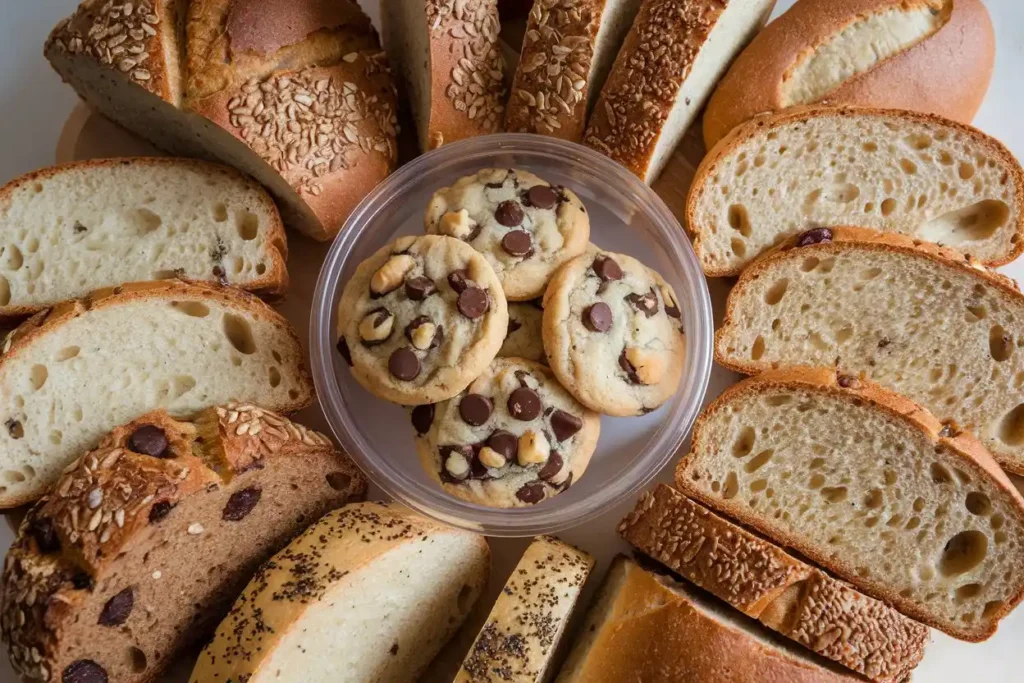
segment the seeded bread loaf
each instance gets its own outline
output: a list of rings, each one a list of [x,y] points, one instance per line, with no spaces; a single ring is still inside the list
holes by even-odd
[[[496,0],[402,0],[381,14],[383,39],[391,61],[404,83],[404,89],[416,126],[421,151],[427,151],[464,138],[501,131],[504,116],[506,93],[503,57],[499,42],[499,20]]]
[[[396,94],[387,62],[371,24],[354,0],[290,0],[270,3],[257,0],[85,0],[75,14],[55,27],[44,50],[52,65],[92,108],[171,153],[220,160],[251,175],[268,188],[280,204],[286,223],[321,241],[335,236],[353,207],[396,166]]]
[[[285,679],[313,683],[363,683],[367,681],[414,681],[462,623],[486,584],[489,572],[489,549],[484,537],[436,523],[395,505],[363,502],[329,513],[264,565],[244,590],[211,642],[202,652],[191,677],[192,683],[224,683],[231,681],[274,683]]]
[[[872,596],[890,603],[908,616],[963,640],[980,641],[994,634],[999,620],[1024,598],[1024,576],[1017,569],[1024,560],[1024,500],[980,444],[966,434],[955,434],[921,407],[870,382],[823,369],[798,368],[764,373],[727,389],[697,420],[690,453],[679,462],[675,480],[682,492],[805,555]]]
[[[704,135],[708,150],[737,125],[761,113],[820,102],[828,104],[896,108],[936,114],[968,124],[980,106],[991,79],[995,54],[995,39],[992,22],[982,0],[801,0],[765,28],[736,60],[711,97],[704,118]]]
[[[210,633],[259,564],[325,511],[362,497],[367,485],[356,467],[324,437],[271,412],[249,405],[233,405],[202,410],[193,421],[176,421],[160,410],[113,430],[96,449],[71,464],[51,492],[30,510],[6,559],[0,613],[3,637],[15,669],[29,681],[144,683],[152,680],[187,647]]]
[[[735,276],[755,257],[793,235],[818,227],[859,225],[884,232],[893,232],[953,247],[986,265],[1004,265],[1024,253],[1024,171],[1007,147],[976,129],[934,116],[906,111],[857,108],[799,107],[777,114],[760,116],[739,126],[709,152],[699,167],[687,201],[686,218],[703,271],[710,276]]]
[[[862,375],[921,404],[951,428],[970,431],[980,439],[1004,469],[1024,475],[1024,299],[1013,281],[990,271],[951,250],[896,235],[851,228],[838,228],[796,237],[747,268],[729,297],[726,318],[716,337],[716,361],[748,375],[772,368],[806,364],[833,367],[845,374]]]
[[[0,189],[0,231],[6,243],[0,248],[0,316],[26,315],[63,300],[85,295],[94,290],[130,282],[177,277],[218,282],[269,295],[283,294],[288,286],[286,239],[279,214],[268,194],[257,183],[227,167],[194,160],[147,157],[76,162],[39,170],[16,179]]]
[[[39,313],[8,334],[0,350],[0,422],[0,509],[36,500],[58,478],[62,468],[118,425],[161,407],[178,418],[229,401],[253,402],[273,410],[292,412],[310,404],[314,391],[297,337],[287,321],[255,296],[221,286],[173,281],[133,284],[96,292],[86,298],[63,303]]]
[[[619,526],[619,533],[638,550],[751,617],[809,649],[876,682],[902,683],[920,661],[929,638],[928,629],[879,601],[869,597],[785,552],[780,548],[730,522],[663,484],[642,496],[635,509]]]
[[[689,126],[696,119],[712,89],[734,57],[764,23],[776,2],[771,0],[644,0],[601,93],[587,127],[584,143],[619,162],[649,184],[656,179]]]

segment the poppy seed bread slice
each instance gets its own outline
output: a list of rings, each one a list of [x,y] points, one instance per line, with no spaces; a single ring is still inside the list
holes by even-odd
[[[1024,297],[1011,280],[980,267],[953,251],[897,235],[850,228],[830,229],[828,240],[799,247],[800,236],[746,268],[729,297],[725,321],[716,336],[716,360],[727,367],[750,374],[773,368],[799,365],[834,366],[844,374],[864,376],[921,404],[945,423],[974,433],[1006,470],[1024,475]]]
[[[165,409],[175,417],[187,416],[209,406],[236,401],[252,403],[288,414],[312,402],[313,389],[298,339],[286,320],[255,296],[221,286],[175,281],[134,283],[98,292],[39,313],[7,335],[0,353],[0,508],[12,507],[39,498],[72,459],[92,447],[111,429],[154,409]]]
[[[980,641],[994,634],[998,623],[1024,596],[1024,500],[980,444],[966,434],[953,435],[923,408],[872,383],[824,369],[798,368],[767,372],[731,387],[706,409],[695,425],[690,453],[680,461],[674,477],[681,492],[749,526],[782,545],[791,547],[874,597],[886,601],[910,617],[963,640]]]

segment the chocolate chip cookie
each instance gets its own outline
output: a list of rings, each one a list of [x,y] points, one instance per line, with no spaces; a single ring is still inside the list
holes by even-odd
[[[508,508],[534,505],[565,490],[584,473],[597,443],[600,429],[599,416],[578,403],[557,381],[549,369],[540,364],[516,358],[498,358],[458,396],[447,401],[414,409],[412,415],[418,453],[425,470],[453,496],[486,506]]]
[[[435,402],[455,396],[485,369],[500,349],[508,327],[507,304],[496,274],[486,260],[469,245],[447,236],[402,237],[361,263],[345,288],[338,307],[338,350],[348,362],[356,379],[373,394],[396,403],[411,405]]]
[[[543,341],[549,364],[561,383],[583,404],[594,410],[616,416],[638,415],[654,410],[674,394],[680,381],[685,358],[685,343],[678,300],[671,288],[660,275],[630,256],[593,250],[570,261],[555,274],[544,296]]]
[[[540,299],[536,299],[526,302],[510,302],[508,306],[509,316],[508,331],[497,357],[517,357],[536,362],[547,363],[543,346],[542,335],[542,321],[543,311]]]
[[[497,273],[509,301],[523,301],[541,296],[553,272],[564,262],[583,252],[588,246],[590,231],[589,216],[576,194],[564,187],[553,186],[529,172],[511,169],[484,169],[474,175],[461,178],[452,186],[437,191],[429,202],[425,217],[426,233],[443,234],[463,240],[483,254]]]

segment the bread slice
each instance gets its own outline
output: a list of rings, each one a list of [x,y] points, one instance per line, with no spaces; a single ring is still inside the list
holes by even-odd
[[[830,240],[798,247],[800,236],[755,262],[744,272],[729,298],[726,318],[716,337],[716,359],[723,365],[748,374],[793,365],[835,366],[843,374],[864,376],[919,403],[945,423],[976,435],[1005,469],[1024,475],[1024,297],[1011,280],[982,268],[957,253],[899,235],[846,228],[830,229]]]
[[[0,488],[0,509],[36,500],[57,479],[63,467],[117,426],[149,411],[163,408],[176,417],[187,416],[204,408],[233,401],[255,403],[272,410],[292,412],[312,403],[313,387],[297,337],[287,321],[256,297],[230,288],[175,280],[133,284],[96,292],[87,298],[66,302],[34,316],[8,335],[0,351]]]
[[[552,679],[559,646],[594,563],[590,555],[553,537],[541,536],[533,540],[512,572],[454,680],[459,683],[543,683]]]
[[[638,550],[766,626],[805,647],[876,682],[902,683],[920,662],[929,638],[929,630],[884,604],[796,558],[775,545],[730,522],[663,484],[641,496],[634,511],[619,525],[619,533]]]
[[[713,598],[669,577],[646,570],[622,555],[614,559],[603,584],[588,614],[576,644],[558,678],[556,683],[621,683],[625,681],[641,681],[645,683],[744,683],[752,680],[761,683],[829,683],[843,681],[864,681],[861,677],[845,672],[778,638],[761,625]]]
[[[968,254],[986,265],[1005,265],[1024,251],[1024,170],[1005,146],[976,129],[934,116],[894,110],[818,107],[799,107],[777,114],[760,116],[736,128],[710,151],[698,169],[687,202],[686,218],[701,265],[708,276],[734,276],[755,257],[791,236],[813,228],[856,225],[942,244]]]
[[[210,634],[257,567],[313,519],[366,493],[366,482],[353,463],[324,437],[273,413],[250,405],[232,405],[202,410],[193,421],[177,421],[159,410],[113,430],[97,448],[75,461],[50,493],[30,510],[8,555],[4,570],[0,625],[14,669],[27,680],[138,683],[154,680],[185,648]]]
[[[1024,598],[1024,576],[1017,569],[1024,561],[1024,500],[980,444],[966,434],[957,435],[916,404],[871,383],[830,370],[799,368],[765,373],[732,386],[705,410],[695,426],[690,453],[677,465],[676,484],[685,493],[801,553],[876,598],[887,601],[908,616],[963,640],[980,641],[994,634],[999,620]]]
[[[202,652],[190,680],[194,683],[237,681],[264,683],[281,681],[281,672],[305,683],[361,683],[365,681],[414,681],[464,620],[487,582],[489,571],[489,547],[482,536],[435,523],[400,507],[376,502],[351,505],[326,515],[261,568],[243,592],[211,642]]]
[[[287,291],[287,242],[280,217],[269,195],[257,183],[228,167],[194,160],[148,157],[84,161],[47,168],[19,177],[0,189],[0,231],[5,237],[0,264],[0,316],[15,316],[33,313],[62,300],[83,296],[94,290],[124,283],[177,277],[229,284],[262,294],[279,295]]]

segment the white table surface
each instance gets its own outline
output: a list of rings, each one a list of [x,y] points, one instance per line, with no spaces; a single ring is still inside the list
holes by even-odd
[[[77,0],[0,0],[0,139],[0,183],[53,162],[56,141],[77,100],[70,88],[64,86],[42,57],[42,44],[50,29],[77,5]],[[1022,113],[1024,100],[1024,0],[984,0],[995,22],[997,37],[997,59],[993,84],[974,124],[1001,139],[1019,157],[1024,158],[1024,129]],[[1024,639],[1024,607],[1003,621],[997,636],[980,645],[963,644],[935,632],[926,657],[913,679],[918,683],[961,683],[965,680],[1000,681],[1024,681],[1018,647]],[[609,532],[630,506],[626,505],[581,528],[561,535],[594,553],[603,561],[597,573],[602,573],[608,557],[623,547],[609,547]],[[508,566],[526,542],[504,541],[496,546],[497,566]],[[16,680],[4,653],[0,658],[0,683],[12,683]],[[1024,258],[1003,271],[1024,283]],[[12,535],[5,524],[0,524],[0,550],[8,547]],[[361,0],[376,19],[376,0]],[[780,0],[777,13],[790,6],[794,0]],[[491,580],[496,586],[504,582],[504,576],[498,575]],[[959,78],[961,74],[949,74],[948,78]],[[714,394],[722,388],[712,385]]]

